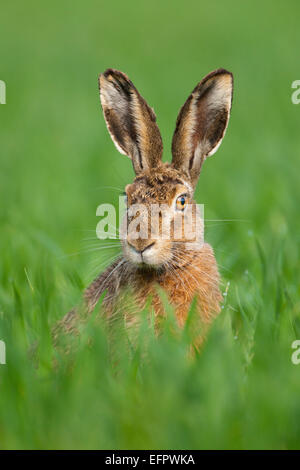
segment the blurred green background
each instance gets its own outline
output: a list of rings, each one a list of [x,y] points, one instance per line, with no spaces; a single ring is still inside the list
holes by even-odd
[[[299,139],[300,107],[291,103],[291,83],[299,78],[299,2],[177,1],[64,1],[39,2],[31,0],[0,3],[0,79],[7,83],[7,105],[0,105],[0,337],[7,345],[7,365],[0,365],[0,448],[185,448],[300,448],[300,365],[291,364],[292,340],[300,339],[299,212]],[[222,290],[227,292],[223,310],[212,330],[202,354],[192,362],[185,357],[186,335],[179,342],[167,331],[161,340],[155,340],[150,332],[141,331],[141,346],[148,339],[147,361],[143,359],[142,346],[129,353],[121,333],[118,346],[121,357],[118,374],[111,363],[105,331],[91,319],[77,341],[75,354],[66,356],[53,348],[49,328],[80,299],[81,291],[118,251],[116,246],[101,250],[95,243],[96,209],[101,202],[117,203],[124,186],[134,178],[130,160],[117,153],[107,132],[99,104],[97,76],[109,66],[126,72],[156,113],[164,142],[164,159],[170,159],[171,140],[178,110],[198,81],[209,72],[222,66],[233,72],[235,79],[234,104],[227,134],[218,153],[205,163],[196,192],[197,201],[205,204],[206,239],[213,245],[222,277]],[[38,340],[38,366],[28,355],[28,348]],[[87,336],[93,336],[92,346],[87,346]]]

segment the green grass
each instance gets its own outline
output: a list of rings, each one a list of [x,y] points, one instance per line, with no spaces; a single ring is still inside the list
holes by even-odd
[[[7,84],[7,104],[0,107],[0,337],[7,346],[7,365],[0,365],[0,448],[188,448],[300,448],[300,367],[291,363],[291,341],[300,339],[299,210],[299,137],[300,107],[291,103],[291,83],[299,77],[299,1],[277,2],[178,2],[70,2],[54,0],[44,4],[32,1],[7,3],[0,6],[0,78]],[[197,190],[197,201],[205,204],[206,219],[239,219],[232,222],[207,222],[206,239],[213,245],[222,275],[222,290],[228,289],[223,309],[210,334],[202,354],[191,362],[185,355],[188,334],[177,340],[168,332],[158,341],[150,331],[142,330],[136,350],[129,350],[120,328],[118,336],[119,365],[112,364],[105,331],[92,317],[79,338],[65,340],[75,345],[75,353],[65,356],[51,344],[50,329],[79,300],[83,289],[117,250],[87,251],[90,243],[82,240],[95,235],[97,205],[103,202],[117,203],[119,192],[107,186],[122,188],[134,178],[130,161],[117,153],[106,130],[98,99],[97,75],[111,65],[126,72],[156,111],[165,146],[164,159],[170,159],[170,144],[178,110],[197,82],[209,71],[222,66],[235,73],[234,105],[228,132],[218,153],[205,163]],[[27,351],[38,340],[38,367]]]

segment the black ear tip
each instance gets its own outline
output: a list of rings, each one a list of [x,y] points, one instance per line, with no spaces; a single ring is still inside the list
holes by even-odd
[[[112,68],[107,68],[104,72],[99,75],[99,81],[100,81],[102,77],[108,81],[119,81],[123,76],[122,72]]]
[[[117,70],[112,68],[108,68],[101,74],[105,77],[108,77],[110,75],[115,75],[117,73],[121,73]]]
[[[207,84],[207,82],[211,83],[213,85],[215,81],[217,81],[219,77],[220,78],[225,76],[230,77],[231,81],[231,86],[233,89],[233,84],[234,80],[233,79],[233,75],[231,72],[224,68],[220,68],[213,71],[208,74],[199,82],[194,91],[201,89],[201,88]]]
[[[232,76],[233,76],[232,72],[231,72],[228,70],[224,68],[220,68],[216,70],[215,73],[218,74],[228,74]]]
[[[115,87],[127,93],[132,89],[133,89],[137,90],[129,78],[126,74],[116,69],[110,68],[108,68],[101,74],[99,80],[103,77],[104,77],[106,81],[113,83]]]
[[[102,75],[106,78],[112,77],[113,78],[116,80],[120,80],[130,82],[130,80],[127,75],[123,72],[119,70],[111,68],[107,68],[101,75]]]
[[[229,75],[233,82],[233,76],[232,72],[231,72],[224,68],[220,68],[211,72],[207,75],[204,78],[202,82],[204,82],[212,78],[214,78],[223,75]]]

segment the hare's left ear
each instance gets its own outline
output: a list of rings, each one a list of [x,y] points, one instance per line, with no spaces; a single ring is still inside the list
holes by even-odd
[[[175,168],[186,171],[190,176],[193,184],[195,187],[196,185],[203,161],[209,156],[216,152],[223,139],[229,120],[232,101],[233,83],[233,75],[229,72],[223,69],[218,69],[205,77],[195,88],[181,109],[178,116],[172,143],[172,152],[173,156],[172,163]]]

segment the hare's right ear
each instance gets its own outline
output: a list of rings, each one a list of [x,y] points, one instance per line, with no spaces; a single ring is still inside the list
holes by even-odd
[[[104,73],[99,76],[99,80],[100,98],[106,123],[108,130],[117,149],[123,154],[129,156],[132,160],[134,169],[136,174],[154,167],[158,165],[161,160],[163,147],[160,133],[156,121],[156,117],[154,113],[129,79],[124,73],[113,69],[107,69]]]
[[[205,158],[215,153],[222,141],[228,124],[232,102],[233,78],[232,74],[224,69],[218,69],[205,77],[195,88],[181,109],[178,116],[172,143],[172,152],[173,156],[172,163],[175,168],[185,171],[190,177],[195,188],[203,162]]]

